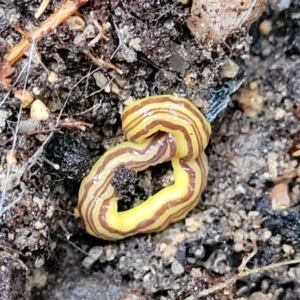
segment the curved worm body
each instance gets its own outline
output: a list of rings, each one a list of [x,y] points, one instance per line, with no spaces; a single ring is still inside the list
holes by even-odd
[[[193,104],[186,99],[168,95],[143,98],[126,107],[121,117],[123,131],[128,141],[116,146],[109,150],[95,163],[87,177],[81,182],[77,209],[83,220],[88,233],[99,238],[110,240],[118,240],[135,234],[161,231],[170,224],[184,218],[189,211],[196,206],[206,185],[208,169],[207,159],[204,150],[207,146],[210,134],[210,124]],[[124,166],[128,169],[139,171],[144,170],[151,166],[171,160],[174,176],[174,184],[163,189],[150,197],[144,202],[126,211],[118,212],[116,191],[111,182],[115,170],[120,166]]]

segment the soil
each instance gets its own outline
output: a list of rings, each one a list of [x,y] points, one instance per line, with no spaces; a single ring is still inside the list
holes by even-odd
[[[249,29],[244,26],[235,26],[227,38],[217,40],[208,35],[205,40],[193,35],[186,22],[193,5],[188,1],[115,1],[90,1],[78,9],[75,22],[65,22],[32,46],[15,65],[10,89],[0,84],[0,163],[1,200],[0,211],[0,291],[3,300],[16,299],[108,299],[113,300],[174,299],[300,299],[300,264],[295,259],[300,255],[300,164],[300,5],[299,1],[269,1],[262,15]],[[117,242],[110,242],[88,236],[80,219],[74,217],[80,183],[95,161],[109,148],[125,140],[121,128],[120,114],[125,106],[137,99],[160,94],[176,94],[194,101],[212,123],[212,135],[206,152],[209,160],[208,185],[198,206],[183,220],[158,233],[134,236]],[[37,21],[34,15],[40,5],[39,1],[0,1],[0,58],[27,33],[47,19],[65,1],[52,1]],[[113,183],[122,198],[118,210],[126,210],[172,182],[172,169],[169,162],[136,174],[122,168],[116,171]],[[25,89],[36,99],[40,99],[46,108],[45,120],[33,120],[30,106],[22,108],[16,91]],[[232,279],[237,279],[200,298],[198,293]],[[105,33],[95,43],[91,43],[98,33],[96,19]],[[286,261],[292,263],[264,270],[260,268]],[[101,58],[107,66],[95,66],[92,57]],[[246,276],[234,277],[248,270],[258,270]],[[246,267],[238,268],[246,260]]]

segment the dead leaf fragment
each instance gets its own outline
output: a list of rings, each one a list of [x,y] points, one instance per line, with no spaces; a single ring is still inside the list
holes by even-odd
[[[193,3],[191,11],[191,16],[187,20],[187,25],[198,41],[201,42],[206,41],[207,39],[211,40],[214,44],[224,40],[232,34],[235,30],[245,26],[249,27],[255,20],[257,20],[264,10],[266,4],[266,0],[193,0]]]

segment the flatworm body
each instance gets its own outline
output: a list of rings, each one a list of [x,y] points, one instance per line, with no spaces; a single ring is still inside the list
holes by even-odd
[[[128,141],[120,144],[107,151],[94,165],[88,175],[83,180],[80,188],[77,209],[84,222],[87,232],[92,235],[107,240],[118,240],[135,234],[161,231],[170,224],[184,218],[189,211],[196,206],[207,183],[208,164],[204,150],[208,143],[211,131],[210,124],[201,113],[189,100],[169,95],[162,95],[141,99],[126,107],[121,116],[123,132]],[[118,167],[123,166],[130,170],[141,171],[153,166],[171,160],[174,177],[174,183],[151,196],[144,202],[126,211],[118,212],[116,191],[111,182]]]

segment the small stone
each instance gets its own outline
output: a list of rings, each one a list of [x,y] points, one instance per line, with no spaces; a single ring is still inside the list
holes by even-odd
[[[172,243],[177,244],[178,244],[184,241],[185,239],[186,241],[186,233],[182,232],[183,233],[179,233],[173,236],[172,241]]]
[[[25,108],[31,104],[33,100],[33,96],[32,96],[31,92],[30,92],[26,90],[16,90],[14,93],[14,97],[20,100],[22,108]]]
[[[166,259],[174,258],[176,254],[177,250],[176,246],[175,246],[171,244],[170,244],[163,250],[162,255],[162,256],[165,260]]]
[[[195,232],[199,229],[195,226],[190,226],[188,227],[187,228],[187,232],[193,233],[191,232]]]
[[[183,266],[176,260],[174,260],[171,266],[171,270],[174,275],[180,275],[184,273],[185,272]]]
[[[185,77],[184,80],[185,84],[190,86],[194,86],[199,83],[198,76],[196,72],[194,71],[189,72]]]
[[[41,100],[37,99],[32,103],[30,111],[30,118],[36,120],[41,121],[45,121],[49,119],[50,115],[48,108],[46,106]]]
[[[83,32],[85,38],[87,39],[91,39],[95,37],[96,35],[95,28],[92,24],[88,24],[85,28]]]
[[[89,252],[89,256],[84,258],[84,261],[83,259],[82,263],[85,268],[89,268],[94,262],[98,260],[103,252],[103,247],[99,246],[94,246],[96,247],[91,248]]]
[[[272,300],[272,298],[271,298],[266,294],[261,293],[263,292],[256,292],[254,293],[247,299],[252,300]]]
[[[118,95],[120,93],[120,89],[117,84],[113,83],[110,85],[112,85],[111,90],[111,92]]]
[[[265,231],[264,231],[261,237],[261,239],[265,242],[271,238],[272,234],[272,232],[268,230],[267,230]]]
[[[5,110],[0,110],[0,128],[5,126],[6,122],[6,119],[10,117],[13,114],[9,111]]]
[[[38,221],[37,220],[34,224],[35,229],[39,230],[45,227],[46,224],[42,222]]]
[[[270,193],[270,197],[272,202],[272,209],[275,210],[282,210],[291,207],[292,203],[292,202],[289,195],[288,187],[288,183],[287,182],[283,182],[275,185],[272,189]]]
[[[161,253],[166,249],[168,245],[165,243],[161,243],[157,245],[157,248]]]
[[[104,89],[108,83],[109,81],[105,75],[101,72],[95,72],[93,75],[94,78],[98,87],[101,87],[99,88]]]
[[[228,59],[221,68],[221,74],[222,78],[235,78],[238,73],[240,68],[239,67],[233,60],[229,59]]]
[[[196,258],[200,258],[200,259],[204,257],[205,255],[205,250],[203,246],[199,246],[201,247],[198,249],[196,249],[195,253],[194,251],[194,255]]]
[[[234,248],[235,252],[242,252],[244,250],[244,246],[243,243],[236,243],[235,245],[234,243]]]
[[[202,278],[203,276],[203,275],[200,269],[198,268],[193,268],[191,271],[190,275],[194,278]]]
[[[131,96],[128,97],[128,98],[123,101],[125,102],[123,102],[125,106],[127,106],[134,102],[136,100]]]
[[[245,238],[244,234],[242,232],[238,231],[237,230],[234,234],[234,241],[235,243],[242,242]]]
[[[12,150],[9,150],[6,154],[6,160],[8,164],[17,165],[17,163],[16,152]]]
[[[258,211],[250,211],[248,214],[248,218],[250,219],[254,219],[258,217],[260,214],[260,212]]]
[[[131,293],[127,294],[121,299],[124,300],[145,300],[147,299],[143,297],[143,296]]]
[[[36,196],[34,196],[33,199],[33,201],[39,208],[41,210],[44,204],[45,200],[42,198],[40,198]]]
[[[36,96],[40,95],[41,91],[38,87],[33,87],[32,91],[35,96],[36,94]]]
[[[80,31],[84,30],[85,26],[85,22],[84,21],[81,17],[77,16],[70,16],[72,17],[68,18],[66,22],[69,27],[70,30],[79,31]]]
[[[281,108],[277,108],[275,111],[275,120],[280,120],[284,118],[286,114],[286,111],[285,110]]]
[[[43,257],[37,257],[35,261],[35,268],[39,268],[43,266],[45,262],[45,258]]]
[[[189,217],[191,218],[186,218],[185,221],[185,225],[186,227],[193,226],[195,221],[193,217]]]
[[[56,73],[52,71],[51,71],[48,77],[48,82],[53,83],[56,81],[57,81],[58,77],[57,73]]]
[[[137,51],[141,51],[142,50],[141,46],[141,42],[142,42],[141,38],[134,38],[130,40],[129,45],[131,47]]]
[[[47,106],[49,108],[50,112],[55,112],[61,109],[62,107],[62,102],[58,99],[54,99],[56,100],[52,100],[48,101]]]
[[[263,106],[263,98],[260,94],[259,92],[258,83],[255,81],[250,83],[249,87],[245,87],[241,89],[240,90],[239,94],[235,95],[234,99],[236,99],[246,115],[249,117],[253,118],[257,116],[262,112]]]
[[[286,254],[290,255],[295,253],[295,252],[294,248],[290,245],[284,244],[282,247],[283,250],[285,254]]]
[[[264,20],[259,26],[259,30],[260,34],[265,36],[269,35],[270,31],[271,33],[272,28],[272,24],[271,20]]]
[[[38,127],[40,123],[40,121],[31,119],[27,119],[29,120],[24,120],[20,121],[19,128],[19,130],[25,133],[29,133],[34,131],[37,130]]]
[[[242,184],[238,183],[236,187],[236,191],[240,193],[241,194],[246,194],[247,190],[246,189]]]
[[[114,260],[114,259],[116,255],[116,249],[109,245],[110,246],[106,247],[105,251],[105,255],[106,261],[110,261]]]
[[[48,218],[52,218],[53,215],[55,211],[55,206],[54,205],[50,205],[47,210],[46,213],[45,217],[46,216]]]

